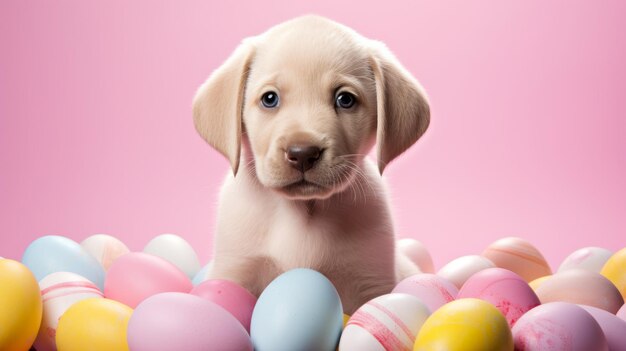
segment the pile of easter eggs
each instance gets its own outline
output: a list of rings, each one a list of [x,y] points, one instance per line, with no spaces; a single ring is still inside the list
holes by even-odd
[[[521,351],[626,351],[626,248],[617,252],[595,247],[582,248],[569,255],[554,274],[540,252],[525,240],[512,237],[500,239],[487,247],[481,254],[459,257],[435,272],[430,254],[421,243],[410,238],[398,241],[398,250],[414,262],[423,272],[400,281],[390,293],[372,299],[348,316],[344,314],[341,301],[333,284],[321,273],[303,267],[284,272],[270,283],[258,298],[234,282],[207,278],[212,264],[201,267],[196,252],[183,238],[173,234],[163,234],[150,241],[141,252],[131,252],[123,242],[109,235],[97,234],[79,243],[62,236],[44,236],[31,243],[25,251],[21,262],[0,258],[0,350],[72,351],[76,350],[189,351],[212,350],[349,350],[370,351],[378,350]]]

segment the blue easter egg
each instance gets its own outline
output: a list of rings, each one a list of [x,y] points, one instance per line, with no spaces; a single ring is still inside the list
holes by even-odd
[[[192,281],[193,286],[196,286],[207,280],[208,280],[208,275],[209,271],[212,267],[212,261],[211,261],[206,265],[197,273],[195,275]]]
[[[324,350],[332,351],[336,349],[341,333],[343,322],[343,310],[339,296],[335,288],[328,279],[317,271],[298,268],[284,273],[271,282],[260,296],[254,309],[251,321],[251,336],[255,351],[262,351],[269,350],[273,351]]]
[[[78,274],[88,279],[97,285],[101,291],[103,290],[105,273],[103,268],[94,257],[89,254],[76,242],[66,237],[50,235],[39,238],[32,242],[25,251],[22,258],[22,263],[32,271],[38,282],[46,276],[52,273],[64,271]]]

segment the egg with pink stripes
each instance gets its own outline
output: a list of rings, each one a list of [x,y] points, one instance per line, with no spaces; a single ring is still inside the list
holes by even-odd
[[[389,350],[408,351],[412,350],[415,339],[422,325],[430,314],[428,307],[418,298],[409,294],[393,293],[374,298],[362,306],[350,317],[342,334],[339,345],[339,351],[359,350],[364,351],[382,351]]]
[[[458,288],[448,280],[440,276],[433,274],[421,273],[406,278],[397,284],[392,291],[392,293],[402,293],[411,295],[416,297],[421,301],[433,312],[442,306],[454,300],[458,293]]]
[[[45,351],[56,350],[55,339],[56,330],[59,319],[68,308],[79,301],[91,298],[102,298],[103,295],[96,285],[87,279],[77,274],[69,272],[55,272],[44,277],[39,283],[43,305],[43,315],[40,329],[34,345],[37,351]]]

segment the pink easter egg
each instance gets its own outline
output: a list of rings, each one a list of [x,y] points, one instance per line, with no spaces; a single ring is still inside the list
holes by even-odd
[[[581,269],[570,269],[556,274],[549,278],[538,287],[536,292],[542,303],[557,301],[567,302],[592,306],[601,308],[611,313],[616,313],[625,302],[619,291],[611,281],[599,273]]]
[[[212,302],[195,295],[180,293],[162,293],[150,297],[139,304],[132,314],[128,326],[127,339],[130,350],[137,351],[177,351],[182,350],[189,351],[222,350],[244,351],[253,349],[249,335],[239,321],[223,308]]]
[[[257,298],[244,288],[233,282],[226,280],[207,280],[192,289],[191,294],[198,296],[215,303],[222,307],[232,314],[243,326],[249,333],[252,313],[257,300]]]
[[[624,304],[618,311],[616,315],[623,320],[626,321],[626,304]]]
[[[496,241],[488,246],[481,255],[486,257],[498,267],[510,270],[518,274],[528,282],[544,276],[552,274],[550,267],[541,253],[531,244],[523,239],[515,237],[508,237]]]
[[[112,264],[107,272],[104,291],[105,297],[112,299],[125,304],[134,309],[140,302],[153,295],[165,292],[179,292],[188,293],[193,287],[191,282],[187,276],[179,269],[171,263],[162,258],[141,252],[133,252],[120,257]]]
[[[522,277],[508,270],[500,268],[489,268],[475,274],[468,279],[459,291],[457,298],[477,298],[489,302],[495,306],[505,317],[512,328],[523,314],[540,304],[539,299],[531,288]]]
[[[431,312],[433,312],[445,304],[454,300],[458,293],[458,289],[450,282],[445,279],[434,274],[422,273],[406,278],[396,285],[392,292],[393,293],[404,293],[418,297],[423,302],[424,302]]]
[[[430,254],[426,248],[422,243],[417,240],[408,238],[398,240],[396,244],[399,251],[417,265],[421,272],[428,273],[434,273],[434,267],[432,259]]]
[[[608,351],[608,346],[606,338],[600,326],[590,314],[582,308],[573,304],[561,302],[553,302],[537,306],[521,317],[512,329],[516,351],[540,351],[557,350],[580,351]]]
[[[610,250],[598,247],[586,247],[575,251],[566,258],[559,267],[558,272],[562,272],[571,269],[583,269],[595,272],[600,273],[604,265],[614,253]]]
[[[626,322],[615,315],[604,310],[595,307],[583,305],[578,305],[589,313],[597,321],[604,333],[607,340],[608,346],[610,351],[626,351]]]
[[[390,350],[411,350],[421,327],[431,313],[424,303],[414,296],[406,294],[393,293],[380,296],[368,302],[359,308],[349,319],[340,339],[339,350],[379,351]]]
[[[90,298],[102,298],[103,294],[94,283],[83,277],[77,274],[69,272],[56,272],[48,275],[42,279],[39,283],[43,305],[43,315],[39,333],[35,341],[34,345],[38,351],[52,351],[56,350],[55,337],[59,319],[64,312],[76,302]]]

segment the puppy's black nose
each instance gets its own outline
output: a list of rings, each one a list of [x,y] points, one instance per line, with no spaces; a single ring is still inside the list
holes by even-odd
[[[290,165],[295,168],[303,172],[307,171],[313,167],[320,157],[323,150],[316,146],[302,145],[293,145],[287,148],[286,154],[286,158]]]

